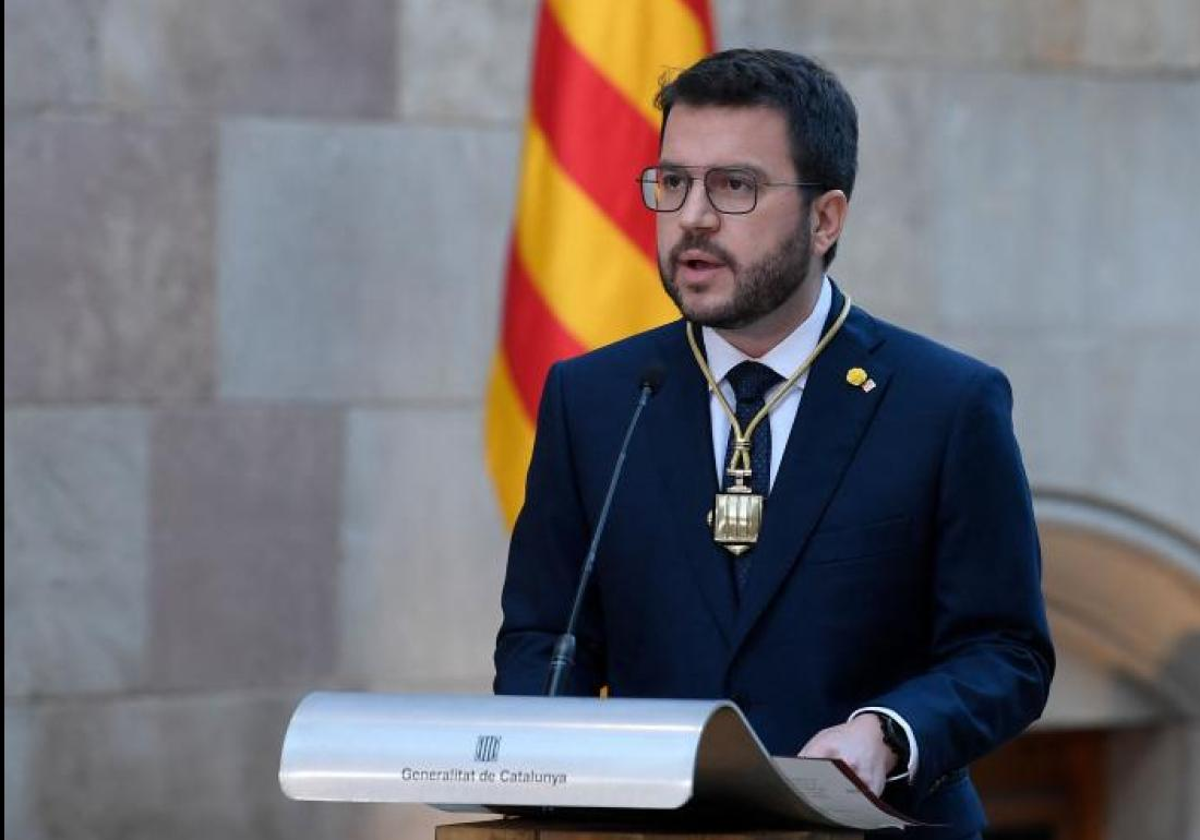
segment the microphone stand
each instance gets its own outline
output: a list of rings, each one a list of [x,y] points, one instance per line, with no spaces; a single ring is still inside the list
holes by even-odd
[[[575,661],[576,644],[575,629],[588,583],[593,572],[599,540],[604,530],[617,483],[622,471],[629,443],[642,411],[657,386],[653,376],[647,376],[642,383],[639,400],[628,425],[596,527],[584,563],[567,627],[554,646],[544,691],[545,696],[553,697],[559,695]]]

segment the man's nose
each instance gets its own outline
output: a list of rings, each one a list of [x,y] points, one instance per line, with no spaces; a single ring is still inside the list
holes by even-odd
[[[683,205],[679,211],[679,221],[681,226],[688,230],[714,230],[720,226],[720,215],[713,206],[708,196],[703,180],[698,178],[693,180]]]

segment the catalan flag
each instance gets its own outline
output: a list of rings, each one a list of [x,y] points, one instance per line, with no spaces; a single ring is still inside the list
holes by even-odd
[[[504,515],[511,526],[523,501],[525,476],[532,451],[536,414],[546,373],[552,363],[672,320],[677,313],[661,289],[657,274],[654,218],[642,206],[634,178],[657,158],[659,115],[653,105],[660,77],[693,64],[712,49],[713,35],[707,0],[544,0],[539,16],[514,228],[509,255],[502,327],[486,400],[486,452]]]

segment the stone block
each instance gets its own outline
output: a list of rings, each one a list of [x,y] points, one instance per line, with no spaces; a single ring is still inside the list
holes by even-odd
[[[6,838],[23,838],[27,840],[40,840],[41,834],[35,827],[36,823],[30,781],[26,770],[31,760],[32,720],[31,709],[26,705],[11,704],[6,699],[4,715],[4,834]]]
[[[1191,632],[1182,633],[1173,645],[1161,668],[1164,679],[1179,687],[1180,691],[1191,704],[1184,709],[1194,719],[1200,716],[1200,580],[1194,590],[1195,596],[1192,600],[1192,609],[1190,617],[1194,620]]]
[[[208,126],[174,119],[145,121],[102,117],[30,117],[11,120],[5,131],[5,401],[150,401],[201,398],[211,393],[213,356],[212,289],[214,143]]]
[[[532,49],[537,5],[533,0],[475,0],[447,3],[436,0],[402,0],[400,13],[399,112],[404,119],[447,121],[470,123],[521,123],[524,116],[528,79],[533,59]]]
[[[1200,428],[1200,396],[1180,378],[1183,372],[1200,366],[1200,340],[1187,333],[1168,332],[1161,335],[1111,332],[1098,327],[1092,334],[1056,336],[1052,333],[999,333],[981,328],[980,332],[941,337],[1007,371],[1015,394],[1015,422],[1031,483],[1045,487],[1071,489],[1098,496],[1175,525],[1186,533],[1195,534],[1196,487],[1200,481],[1200,452],[1196,448],[1194,428]]]
[[[219,255],[220,395],[229,398],[366,400],[479,400],[494,347],[513,201],[517,143],[516,132],[368,126],[337,128],[241,121],[226,126],[222,136]]]
[[[1016,331],[1160,330],[1185,328],[1200,306],[1200,286],[1192,282],[1189,267],[1200,262],[1200,244],[1191,233],[1191,198],[1200,191],[1200,168],[1185,147],[1200,131],[1200,85],[1190,82],[1103,82],[1069,77],[1042,79],[1004,74],[958,74],[921,70],[851,68],[841,74],[860,108],[860,170],[844,239],[832,272],[858,300],[884,317],[924,331],[960,332],[997,326]]]
[[[1200,243],[1191,235],[1192,197],[1200,191],[1200,167],[1185,147],[1200,131],[1200,83],[1170,81],[1106,82],[1074,77],[1038,78],[999,73],[967,74],[892,69],[849,69],[844,78],[860,104],[861,182],[852,201],[845,246],[834,269],[852,290],[863,283],[865,303],[880,302],[880,313],[917,327],[961,332],[985,326],[1024,331],[1110,329],[1184,329],[1200,309],[1200,290],[1188,268],[1200,261]]]
[[[1192,722],[1187,727],[1186,739],[1188,760],[1186,785],[1184,789],[1194,791],[1200,788],[1200,723]],[[1187,840],[1200,840],[1200,797],[1194,796],[1188,797],[1185,813],[1184,821],[1188,828]]]
[[[1194,333],[1200,311],[1200,285],[1195,280],[1200,259],[1200,241],[1195,234],[1198,218],[1195,199],[1200,192],[1200,163],[1194,151],[1196,137],[1200,137],[1200,77],[1191,80],[1090,83],[1078,84],[1083,141],[1073,154],[1084,173],[1074,212],[1083,216],[1085,238],[1078,243],[1063,241],[1083,254],[1084,289],[1078,304],[1090,323],[1101,329],[1158,331],[1171,328]]]
[[[776,47],[834,59],[915,61],[927,64],[968,61],[981,64],[1024,63],[1034,57],[1030,26],[1030,1],[996,3],[985,0],[906,0],[900,3],[883,0],[717,0],[718,36],[724,46]],[[1042,3],[1047,20],[1060,19],[1069,4],[1064,2]]]
[[[1130,3],[1119,0],[1088,0],[1078,5],[1079,59],[1084,65],[1116,70],[1134,70],[1159,69],[1195,71],[1200,68],[1200,5],[1191,0],[1153,0],[1149,2]]]
[[[1196,538],[1200,536],[1196,513],[1200,508],[1200,450],[1196,444],[1196,429],[1200,428],[1200,393],[1190,385],[1186,371],[1200,370],[1200,338],[1193,329],[1140,337],[1130,334],[1118,335],[1118,341],[1107,344],[1092,372],[1091,410],[1098,427],[1092,458],[1096,474],[1096,485],[1112,497],[1159,516]]]
[[[253,3],[224,0],[196,3],[185,0],[117,0],[106,5],[99,37],[106,100],[120,108],[354,118],[383,118],[393,114],[395,95],[395,5],[389,0],[354,0],[332,4],[316,0],[263,0]]]
[[[99,93],[97,55],[95,47],[95,32],[100,3],[96,0],[7,0],[4,4],[4,94],[6,111],[25,106],[60,106],[95,102]]]
[[[17,774],[26,790],[33,816],[24,838],[96,838],[100,840],[207,840],[322,839],[357,836],[363,813],[346,805],[294,802],[281,795],[277,780],[280,743],[297,697],[274,694],[256,695],[225,694],[167,698],[147,696],[100,703],[57,703],[34,706],[24,713],[31,717],[28,747]]]
[[[151,436],[151,667],[154,686],[171,689],[306,685],[330,672],[336,640],[336,591],[342,467],[342,418],[335,409],[292,406],[258,406],[166,411],[155,418]]]
[[[484,472],[481,411],[473,409],[357,410],[350,414],[347,480],[343,536],[341,669],[344,681],[383,690],[487,691],[492,674],[491,655],[500,618],[499,601],[505,565],[507,537],[490,482]]]
[[[142,685],[147,631],[147,417],[137,409],[10,409],[5,411],[5,697],[123,691]]]
[[[877,315],[912,329],[927,330],[936,325],[940,292],[938,274],[932,270],[929,255],[934,245],[931,234],[934,217],[937,161],[928,153],[926,129],[934,120],[939,101],[936,87],[911,74],[897,80],[887,73],[836,68],[855,99],[860,121],[859,168],[846,226],[831,273],[855,301]]]
[[[1188,781],[1190,760],[1185,725],[1164,723],[1149,729],[1117,730],[1109,738],[1107,775],[1109,791],[1116,792],[1108,799],[1106,824],[1110,837],[1146,840],[1168,840],[1187,836],[1187,803],[1195,798],[1183,785]]]
[[[934,78],[942,87],[938,112],[926,138],[928,153],[940,161],[932,194],[936,195],[928,260],[941,282],[940,319],[953,330],[981,324],[1031,330],[1078,330],[1087,321],[1084,307],[1090,240],[1088,197],[1094,175],[1086,146],[1097,127],[1085,123],[1082,97],[1097,90],[1088,82],[1071,79],[1035,81],[1019,77],[988,75]]]
[[[1189,0],[1156,0],[1134,4],[1109,0],[915,0],[721,0],[715,4],[719,38],[724,46],[757,46],[790,49],[834,59],[913,63],[930,66],[1025,69],[1193,70],[1200,66],[1200,9]]]

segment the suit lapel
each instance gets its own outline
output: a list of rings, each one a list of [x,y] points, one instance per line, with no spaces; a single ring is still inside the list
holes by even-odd
[[[876,341],[871,318],[856,308],[812,367],[776,480],[765,506],[763,529],[753,553],[753,564],[738,614],[733,642],[734,649],[741,645],[769,604],[798,559],[839,484],[885,392],[890,371],[870,356]],[[847,382],[847,373],[854,368],[864,368],[876,385],[869,393]],[[831,317],[836,317],[845,298],[836,291]]]
[[[717,486],[713,457],[708,387],[693,358],[681,323],[663,335],[660,350],[669,373],[647,412],[646,422],[651,426],[654,455],[667,495],[663,515],[675,517],[673,532],[679,535],[682,551],[678,561],[687,565],[700,589],[704,602],[713,615],[721,633],[727,642],[732,640],[737,609],[727,557],[714,546],[705,517],[712,506]]]

